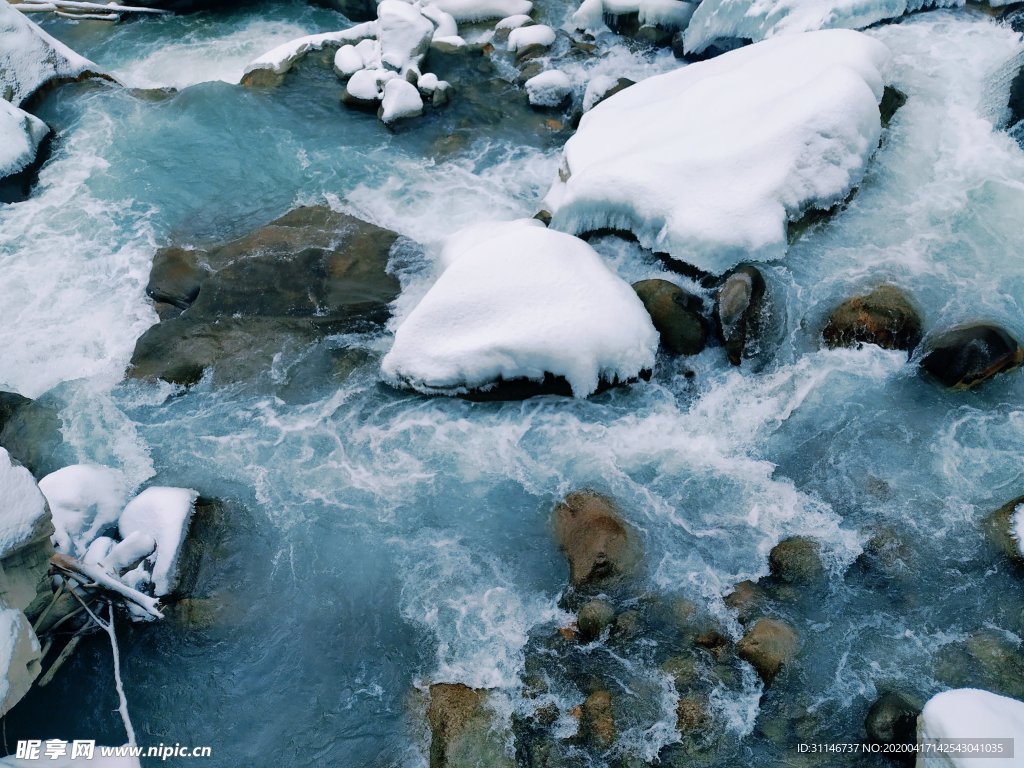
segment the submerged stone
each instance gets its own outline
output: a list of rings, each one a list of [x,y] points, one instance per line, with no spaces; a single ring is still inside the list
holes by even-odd
[[[429,768],[476,768],[481,765],[493,768],[513,768],[514,763],[505,751],[504,740],[500,732],[493,728],[493,718],[486,706],[487,692],[457,683],[439,683],[430,686],[430,700],[427,711],[427,718],[431,733],[429,756]]]
[[[615,579],[633,572],[640,559],[639,548],[613,502],[605,497],[590,491],[570,493],[554,510],[554,524],[557,541],[569,561],[571,586],[578,589]]]
[[[579,732],[580,739],[598,749],[606,749],[614,743],[616,735],[616,727],[611,694],[606,690],[597,690],[588,695],[581,708]]]
[[[184,310],[150,328],[137,342],[128,375],[137,378],[157,378],[180,384],[194,384],[211,368],[217,382],[244,381],[268,369],[275,355],[285,350],[298,351],[328,335],[380,327],[389,315],[388,304],[399,294],[398,280],[387,272],[389,254],[399,235],[342,213],[322,206],[299,208],[237,240],[196,253],[166,248],[158,253],[149,285],[150,295]]]
[[[1000,373],[1018,368],[1024,360],[1024,352],[1017,340],[1000,327],[984,324],[958,326],[939,334],[927,340],[925,353],[920,362],[921,367],[943,385],[953,389],[964,390],[973,388]]]

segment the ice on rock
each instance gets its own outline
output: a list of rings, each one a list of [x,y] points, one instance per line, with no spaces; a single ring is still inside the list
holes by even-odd
[[[957,740],[972,739],[1013,739],[1018,746],[1024,742],[1024,702],[978,689],[954,689],[933,696],[926,704],[918,720],[918,740],[944,739]],[[926,761],[919,757],[917,765],[938,768],[995,768],[1020,765],[1020,756],[1002,759],[988,754],[954,753],[930,755]]]
[[[118,470],[98,465],[80,464],[63,468],[48,475],[39,481],[39,487],[49,504],[53,519],[55,549],[72,556],[81,557],[103,529],[116,523],[127,499],[129,489],[124,474]]]
[[[777,259],[786,252],[786,224],[812,208],[826,209],[838,203],[860,182],[881,135],[879,104],[890,53],[884,44],[862,33],[848,30],[825,30],[766,41],[642,81],[605,100],[584,115],[577,132],[565,145],[563,167],[545,200],[554,227],[574,234],[605,228],[633,231],[643,245],[710,272],[721,273],[743,260]]]
[[[445,242],[440,259],[443,270],[432,287],[397,329],[393,346],[382,362],[382,376],[391,384],[427,393],[456,394],[487,388],[501,380],[543,380],[546,373],[565,378],[577,398],[592,394],[602,382],[631,380],[653,365],[659,339],[648,314],[630,286],[610,271],[592,247],[577,238],[548,229],[534,219],[510,222],[481,224],[459,231]]]
[[[896,18],[911,12],[932,8],[956,7],[964,5],[964,0],[703,0],[695,12],[684,34],[684,47],[687,52],[700,53],[716,42],[741,39],[756,42],[779,35],[833,28],[862,29],[881,21]]]
[[[434,24],[422,14],[418,8],[400,0],[383,0],[378,7],[378,34],[381,61],[384,66],[398,72],[404,72],[411,66],[419,66],[428,50],[434,31]]]
[[[0,98],[18,106],[43,85],[56,80],[71,80],[88,73],[101,73],[100,68],[49,35],[24,15],[6,2],[0,2]]]
[[[0,448],[0,558],[5,555],[34,540],[50,527],[50,518],[45,498],[36,483],[32,475],[27,469],[13,461],[6,449]]]
[[[435,0],[435,4],[438,8],[452,16],[457,23],[486,21],[492,19],[502,19],[511,15],[529,14],[532,9],[532,0]]]
[[[545,107],[557,107],[561,105],[572,91],[572,83],[568,75],[559,70],[547,70],[527,80],[525,85],[530,105]]]
[[[605,17],[637,14],[639,23],[643,25],[654,25],[671,30],[685,29],[696,9],[697,4],[680,0],[585,0],[573,16],[572,21],[576,28],[591,31],[597,31],[606,28]]]
[[[40,144],[49,132],[48,126],[41,120],[23,111],[6,101],[0,99],[0,179],[19,173],[29,167],[35,159]]]
[[[389,125],[402,119],[421,115],[423,111],[423,102],[417,87],[402,79],[396,78],[390,80],[384,85],[383,98],[381,110],[381,119],[385,124]]]
[[[22,611],[5,607],[0,609],[0,716],[6,714],[28,691],[40,671],[40,645],[30,623]]]
[[[532,45],[538,45],[546,47],[550,46],[555,42],[556,36],[555,32],[550,26],[537,24],[539,25],[523,26],[515,28],[510,32],[508,40],[508,50],[517,51]]]
[[[198,494],[195,490],[167,487],[149,487],[129,502],[120,517],[119,528],[123,541],[127,541],[131,535],[137,532],[151,538],[155,543],[155,561],[152,571],[154,594],[159,597],[169,594],[176,587],[178,559],[181,547],[186,537]]]

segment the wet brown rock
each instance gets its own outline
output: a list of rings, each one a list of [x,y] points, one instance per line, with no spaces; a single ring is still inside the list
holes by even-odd
[[[701,313],[702,303],[699,298],[668,281],[659,279],[649,279],[634,283],[632,287],[639,297],[650,315],[655,328],[659,331],[662,344],[667,351],[679,355],[693,355],[703,350],[707,340],[707,330]]]
[[[738,655],[754,667],[766,685],[770,684],[779,671],[794,658],[798,649],[798,637],[794,629],[784,622],[774,619],[763,618],[756,621],[736,646]]]
[[[886,349],[914,350],[922,338],[922,324],[918,313],[900,289],[890,284],[884,284],[865,295],[854,297],[844,302],[832,312],[823,331],[823,339],[828,347],[849,347],[864,344],[874,344]]]
[[[613,622],[615,618],[614,608],[608,602],[601,600],[592,600],[587,603],[579,610],[577,618],[578,635],[581,642],[588,643],[598,638]]]
[[[607,749],[613,744],[616,736],[616,731],[611,694],[605,690],[599,690],[592,693],[585,699],[580,712],[580,735],[583,740],[600,749]]]
[[[980,324],[960,326],[936,335],[927,341],[925,353],[921,360],[921,367],[944,386],[960,390],[972,389],[996,375],[1019,367],[1024,360],[1024,352],[1017,340],[1001,328],[991,325]]]
[[[554,510],[554,524],[557,541],[569,561],[571,585],[577,589],[615,579],[631,573],[639,563],[640,553],[634,535],[626,526],[616,506],[607,498],[589,491],[570,493]]]
[[[745,622],[758,610],[766,598],[764,591],[757,583],[749,580],[745,580],[736,584],[732,593],[725,596],[724,601],[726,606],[736,611],[741,622]]]
[[[710,723],[710,717],[704,702],[694,697],[681,697],[676,705],[677,725],[682,734],[695,734],[706,730]]]
[[[430,756],[429,768],[477,768],[482,765],[497,768],[513,768],[514,762],[505,752],[504,744],[500,734],[492,729],[492,717],[486,706],[487,692],[460,684],[440,683],[430,686],[430,700],[427,711],[427,720],[431,731]]]

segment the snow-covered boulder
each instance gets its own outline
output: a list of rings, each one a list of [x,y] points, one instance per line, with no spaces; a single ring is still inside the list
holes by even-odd
[[[40,144],[49,133],[49,129],[44,122],[4,100],[0,99],[0,179],[20,173],[28,168],[34,161]]]
[[[151,573],[154,594],[159,597],[170,594],[176,587],[178,575],[177,571],[180,552],[188,532],[198,493],[190,489],[154,486],[146,489],[128,503],[120,517],[119,528],[123,541],[127,543],[134,533],[139,533],[155,542],[155,559]],[[138,544],[148,540],[136,536],[132,541]],[[111,550],[110,556],[116,554]]]
[[[46,33],[41,28],[4,0],[0,0],[0,98],[18,106],[42,86],[52,81],[71,80],[89,73],[97,74],[102,71],[98,66],[73,51]]]
[[[508,36],[507,46],[509,51],[519,51],[535,45],[549,48],[556,40],[556,33],[550,26],[539,24],[520,26],[511,30]]]
[[[378,30],[377,21],[363,23],[341,31],[310,35],[286,42],[266,52],[246,65],[241,81],[244,86],[264,86],[277,83],[294,65],[310,53],[330,47],[341,47],[345,45],[354,45],[367,38],[376,37]]]
[[[80,464],[63,468],[42,478],[38,485],[49,504],[55,529],[54,543],[57,550],[76,557],[81,557],[103,529],[116,523],[126,502],[129,489],[124,475],[120,470],[98,465]]]
[[[538,74],[526,81],[525,86],[530,104],[537,107],[554,108],[561,106],[572,92],[572,83],[568,75],[559,70],[548,70]]]
[[[429,49],[431,40],[435,29],[433,23],[421,13],[418,8],[401,0],[383,0],[378,7],[378,34],[381,62],[384,67],[402,73],[414,66],[418,67]]]
[[[45,499],[30,472],[12,460],[7,451],[0,447],[0,558],[36,540],[42,535],[48,536],[53,532]]]
[[[614,27],[621,27],[623,18],[635,19],[635,26],[645,25],[656,26],[668,30],[680,30],[686,28],[697,7],[696,3],[679,0],[584,0],[572,18],[573,25],[580,29],[594,32],[604,29],[611,19]]]
[[[895,18],[911,12],[932,8],[955,7],[964,5],[964,0],[844,0],[703,0],[694,13],[684,33],[684,50],[689,53],[700,53],[718,41],[749,40],[756,42],[776,36],[831,28],[862,29],[883,20]]]
[[[0,608],[0,716],[4,715],[25,695],[40,672],[41,649],[31,624],[21,610],[9,608]]]
[[[427,393],[460,394],[489,388],[503,382],[543,382],[546,374],[564,379],[575,396],[584,397],[596,391],[601,384],[632,379],[653,366],[659,338],[644,307],[629,285],[612,273],[589,245],[574,237],[550,230],[534,219],[477,225],[460,231],[446,241],[441,256],[442,274],[397,330],[393,346],[382,362],[382,375],[390,384]]]
[[[434,0],[436,6],[453,17],[457,23],[486,21],[492,19],[501,19],[514,15],[529,14],[532,9],[532,0]]]
[[[395,78],[384,84],[380,118],[386,125],[391,125],[400,120],[421,115],[423,111],[423,102],[419,91],[416,86],[400,78]]]
[[[936,695],[928,701],[918,719],[918,742],[931,739],[972,740],[1012,739],[1017,751],[1024,743],[1024,702],[978,689],[954,689]],[[990,755],[969,752],[937,754],[919,755],[917,765],[921,768],[996,768],[1002,766],[1019,766],[1021,758],[1018,750],[1014,757],[1001,758]]]
[[[610,228],[633,231],[644,246],[711,272],[720,273],[742,261],[780,258],[786,252],[786,222],[800,218],[810,208],[827,209],[842,201],[861,180],[881,135],[879,104],[884,88],[884,73],[890,54],[886,45],[862,33],[848,30],[827,30],[766,41],[642,81],[609,98],[584,115],[577,133],[565,145],[563,166],[545,201],[555,228],[574,233]]]

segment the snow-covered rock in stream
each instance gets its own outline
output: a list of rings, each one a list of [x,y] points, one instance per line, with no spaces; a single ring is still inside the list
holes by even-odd
[[[154,486],[146,489],[128,503],[120,517],[119,528],[123,540],[128,541],[133,534],[139,533],[152,539],[156,544],[155,559],[151,574],[154,594],[159,597],[170,594],[176,587],[178,559],[194,511],[198,493],[190,489]]]
[[[40,672],[41,647],[29,621],[20,609],[0,608],[0,716],[4,715],[25,695]]]
[[[420,65],[429,48],[434,31],[434,25],[418,8],[401,0],[383,0],[378,7],[378,36],[382,66],[398,72],[403,73],[411,67]]]
[[[574,234],[607,228],[633,231],[642,245],[709,272],[721,273],[744,260],[777,259],[786,252],[787,222],[801,218],[809,209],[827,209],[841,202],[860,181],[881,135],[879,104],[884,88],[884,71],[891,54],[884,44],[858,31],[827,30],[766,41],[642,81],[603,101],[583,117],[578,131],[565,145],[563,166],[545,201],[554,227]]]
[[[555,31],[547,25],[536,24],[527,26],[520,26],[512,29],[508,36],[507,46],[509,51],[518,51],[533,45],[548,47],[552,45],[556,39]]]
[[[49,133],[49,129],[44,122],[6,101],[0,99],[0,179],[20,173],[30,167],[34,161],[40,144]]]
[[[46,33],[41,28],[4,0],[0,0],[0,98],[18,106],[41,87],[53,81],[72,80],[90,73],[97,74],[102,71],[98,66],[78,54]]]
[[[458,22],[478,22],[493,19],[501,19],[514,15],[529,14],[533,6],[531,0],[435,0],[434,4],[444,12],[449,14]]]
[[[616,31],[632,32],[641,25],[655,26],[672,31],[685,29],[695,12],[698,4],[681,0],[584,0],[572,18],[573,25],[580,29],[594,32],[609,26]]]
[[[349,44],[353,45],[367,38],[375,37],[378,31],[377,22],[367,22],[339,31],[310,35],[286,42],[261,55],[246,66],[241,82],[248,86],[263,86],[275,83],[298,62],[311,52],[318,51],[328,47],[339,47]]]
[[[537,107],[554,108],[561,106],[572,92],[572,83],[568,75],[559,70],[548,70],[538,74],[526,81],[525,86],[530,104]]]
[[[684,50],[689,53],[700,53],[718,41],[749,40],[756,42],[776,36],[832,28],[862,29],[881,21],[896,18],[911,12],[932,8],[955,7],[965,5],[963,0],[831,0],[704,0],[693,14],[684,34]]]
[[[565,380],[573,395],[584,398],[603,385],[632,379],[653,366],[659,338],[643,305],[628,284],[612,273],[590,246],[574,237],[550,230],[535,220],[518,221],[482,224],[459,231],[445,242],[441,256],[442,274],[397,330],[393,347],[382,362],[382,374],[389,383],[427,393],[462,394],[512,382],[544,383],[546,376]]]
[[[391,125],[400,120],[421,115],[423,111],[423,101],[416,86],[400,78],[394,78],[384,84],[380,118],[386,125]]]
[[[966,688],[951,690],[935,695],[926,703],[918,720],[918,742],[935,739],[960,740],[1013,740],[1003,748],[1012,749],[1024,743],[1024,702],[982,690]],[[1020,765],[1019,753],[1004,759],[991,754],[966,751],[961,753],[928,754],[926,759],[923,752],[918,757],[917,766],[933,768],[998,768],[1002,766]]]
[[[49,504],[53,519],[55,546],[57,550],[76,557],[81,557],[102,531],[117,522],[128,496],[127,481],[123,473],[115,469],[98,465],[80,464],[66,467],[48,475],[40,480],[39,487]]]

